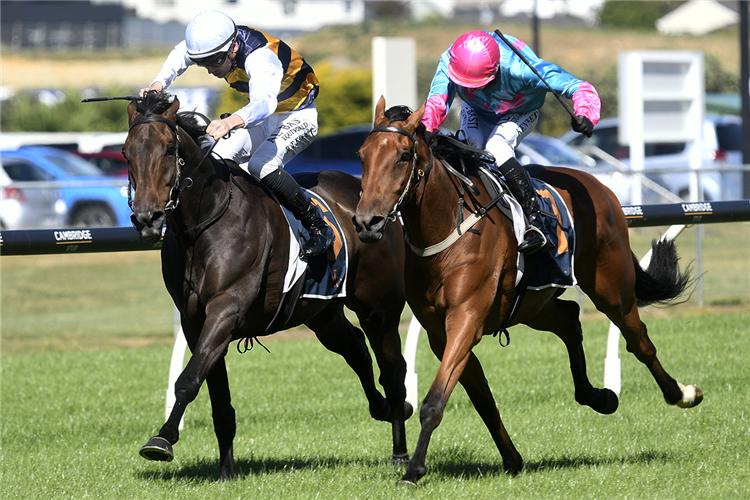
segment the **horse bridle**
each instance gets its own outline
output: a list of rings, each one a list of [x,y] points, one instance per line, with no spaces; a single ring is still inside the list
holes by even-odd
[[[177,174],[173,185],[170,191],[169,199],[163,210],[168,215],[176,208],[179,202],[179,197],[182,192],[193,183],[189,176],[183,186],[179,185],[182,174],[182,168],[185,164],[184,160],[179,156],[180,139],[176,123],[160,116],[151,115],[143,118],[132,123],[129,128],[129,132],[135,127],[142,124],[154,122],[159,122],[167,124],[174,133],[176,138],[175,165]],[[132,205],[133,201],[131,192],[132,184],[131,176],[129,174],[128,179],[128,203],[132,211]]]
[[[432,167],[434,160],[432,150],[428,148],[430,151],[430,160],[425,170],[417,169],[418,157],[417,152],[418,140],[414,135],[403,129],[391,126],[384,126],[382,127],[375,127],[369,132],[368,136],[376,132],[388,132],[400,134],[408,138],[412,141],[412,167],[408,182],[391,212],[386,217],[386,224],[390,224],[396,221],[397,214],[401,207],[407,200],[412,180],[416,173],[417,179],[414,188],[415,193],[421,179],[427,176]]]
[[[179,156],[180,139],[177,124],[161,116],[151,115],[136,121],[130,125],[129,131],[138,125],[151,122],[161,122],[167,124],[175,134],[176,140],[176,150],[175,155],[176,159],[175,166],[177,174],[173,185],[170,191],[169,199],[165,205],[163,210],[167,216],[178,206],[180,197],[183,191],[194,184],[191,176],[194,171],[200,167],[207,157],[211,154],[213,147],[206,151],[200,161],[191,170],[181,183],[180,180],[182,177],[182,169],[185,165],[185,161]],[[129,174],[128,191],[128,203],[132,211],[132,205],[131,188],[132,184]]]

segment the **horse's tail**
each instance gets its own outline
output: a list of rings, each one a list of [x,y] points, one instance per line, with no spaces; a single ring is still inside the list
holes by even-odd
[[[679,258],[673,241],[665,241],[653,240],[651,260],[647,270],[643,269],[635,255],[632,256],[636,274],[635,291],[638,307],[655,304],[666,305],[682,295],[694,281],[690,276],[690,266],[685,272],[681,272],[678,265]]]

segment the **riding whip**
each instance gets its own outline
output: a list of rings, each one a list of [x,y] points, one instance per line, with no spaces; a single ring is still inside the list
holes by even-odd
[[[81,101],[82,103],[93,102],[109,101],[114,100],[130,100],[128,101],[137,100],[142,100],[142,97],[138,96],[122,96],[118,97],[100,97],[86,98]]]
[[[575,121],[576,116],[574,111],[568,104],[547,82],[538,71],[516,47],[510,43],[500,31],[499,29],[495,29],[495,32],[501,39],[535,74],[547,87],[571,116]]]

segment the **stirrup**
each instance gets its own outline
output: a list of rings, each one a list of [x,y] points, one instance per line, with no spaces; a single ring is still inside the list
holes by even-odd
[[[524,233],[524,241],[518,245],[518,252],[523,254],[528,255],[541,251],[549,252],[555,248],[551,241],[547,238],[540,229],[529,223]]]
[[[325,252],[332,244],[335,238],[332,230],[324,223],[326,228],[322,231],[316,226],[311,227],[308,231],[308,237],[302,247],[302,252],[305,257],[311,257],[319,255]]]

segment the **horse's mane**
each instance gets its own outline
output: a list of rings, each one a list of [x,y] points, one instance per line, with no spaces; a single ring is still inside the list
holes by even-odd
[[[460,131],[452,134],[432,134],[426,133],[425,138],[434,155],[443,161],[447,162],[455,168],[461,168],[465,174],[469,174],[476,173],[480,166],[488,165],[492,166],[495,162],[478,152],[466,148],[471,146],[465,138],[460,138]],[[410,107],[398,105],[400,106],[394,106],[385,111],[385,115],[390,123],[406,120],[414,112]],[[420,124],[419,128],[423,128]]]
[[[155,115],[161,115],[171,107],[174,101],[175,97],[165,91],[150,91],[145,93],[142,99],[137,104],[137,111],[144,116]],[[177,125],[187,132],[193,140],[197,142],[198,137],[205,134],[206,125],[202,125],[197,118],[197,114],[194,112],[178,112],[176,121]]]

